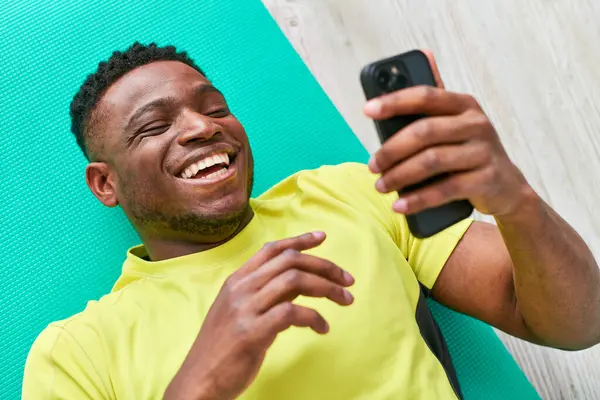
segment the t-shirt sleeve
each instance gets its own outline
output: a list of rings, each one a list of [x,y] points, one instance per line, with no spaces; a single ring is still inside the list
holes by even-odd
[[[25,366],[22,395],[23,400],[44,399],[94,399],[102,400],[111,398],[100,376],[98,368],[91,360],[86,351],[74,337],[63,327],[55,325],[51,325],[38,336],[29,353]]]
[[[347,163],[339,166],[340,170],[343,171],[341,180],[346,180],[346,187],[351,189],[354,194],[354,200],[358,207],[371,214],[375,223],[379,224],[391,235],[408,262],[419,282],[428,288],[432,288],[451,254],[473,221],[472,217],[468,218],[429,238],[419,239],[411,233],[405,216],[392,211],[392,205],[398,198],[398,193],[381,194],[375,188],[375,184],[380,175],[371,173],[366,165],[357,163]]]

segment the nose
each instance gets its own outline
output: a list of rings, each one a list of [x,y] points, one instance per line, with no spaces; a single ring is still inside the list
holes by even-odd
[[[214,122],[214,119],[191,110],[187,109],[182,112],[180,122],[182,127],[177,139],[179,144],[183,146],[189,143],[197,140],[202,141],[207,141],[222,131],[222,127]]]

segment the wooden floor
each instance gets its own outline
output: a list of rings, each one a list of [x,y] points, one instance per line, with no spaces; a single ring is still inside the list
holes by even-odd
[[[501,2],[453,0],[262,0],[359,138],[371,152],[379,146],[371,121],[362,116],[363,95],[358,82],[359,68],[371,61],[415,48],[430,48],[436,53],[447,88],[474,94],[481,102],[495,124],[510,154],[539,193],[580,232],[598,257],[600,253],[600,213],[596,212],[600,191],[600,0],[506,0]],[[568,353],[537,347],[500,334],[503,340],[544,399],[600,399],[600,347],[577,353]]]

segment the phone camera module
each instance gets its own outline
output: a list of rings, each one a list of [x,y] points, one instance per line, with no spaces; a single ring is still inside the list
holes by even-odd
[[[407,75],[406,75],[402,66],[395,65],[387,65],[382,67],[376,71],[375,76],[376,83],[380,89],[387,93],[399,90],[404,89],[410,85],[410,81]]]

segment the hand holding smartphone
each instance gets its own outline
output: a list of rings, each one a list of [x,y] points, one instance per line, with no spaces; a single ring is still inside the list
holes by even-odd
[[[427,56],[421,51],[416,50],[372,63],[364,67],[360,75],[361,83],[367,100],[410,87],[423,85],[436,86],[436,79]],[[473,213],[473,207],[468,200],[460,200],[412,214],[406,216],[410,230],[416,237],[423,238],[432,236],[468,217]],[[375,126],[382,144],[409,125],[427,115],[403,115],[384,120],[375,120]],[[447,173],[438,175],[416,184],[405,187],[399,193],[407,193],[424,187],[448,177]]]

